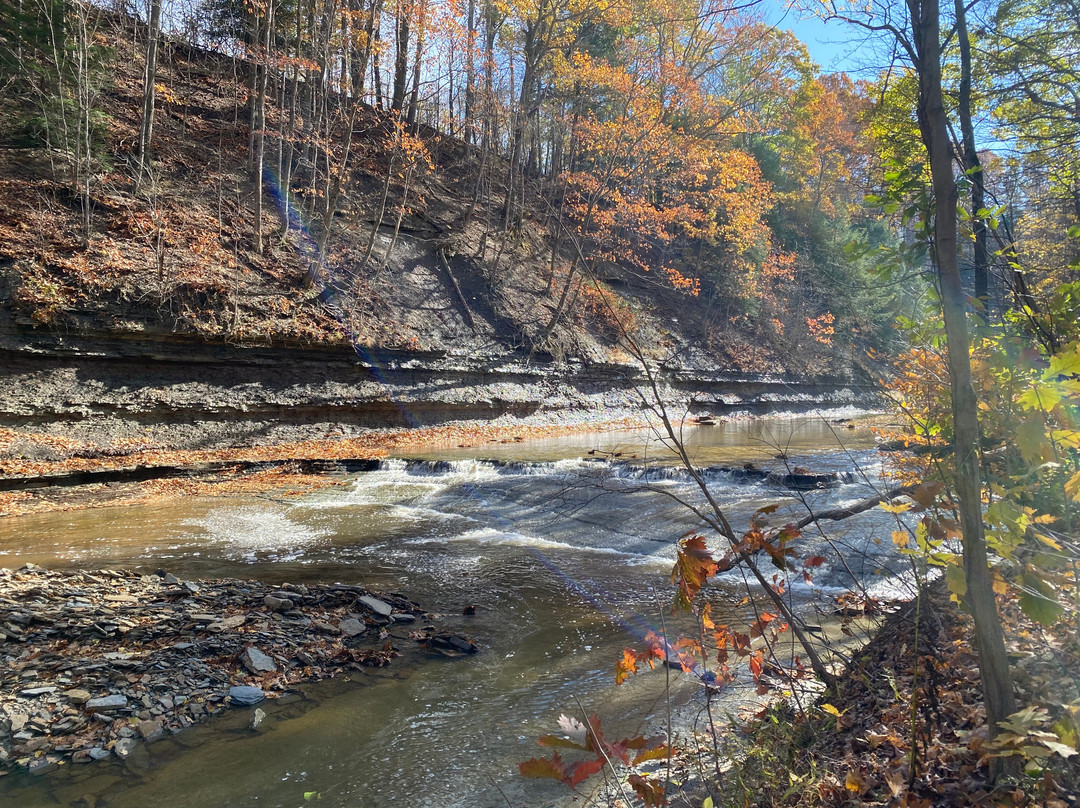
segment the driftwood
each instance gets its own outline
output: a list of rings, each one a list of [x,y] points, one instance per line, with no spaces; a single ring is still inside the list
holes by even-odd
[[[881,493],[858,502],[848,507],[813,513],[793,525],[799,529],[818,521],[826,520],[837,521],[853,516],[871,509],[881,503],[911,493],[919,488],[922,484],[909,484],[892,487]]]

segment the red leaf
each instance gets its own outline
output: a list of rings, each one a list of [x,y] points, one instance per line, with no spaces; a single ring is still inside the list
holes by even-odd
[[[676,563],[671,575],[672,584],[677,584],[678,592],[675,599],[676,606],[685,610],[690,608],[692,602],[706,581],[717,573],[718,567],[708,550],[703,536],[693,536],[680,542]]]
[[[603,767],[604,763],[601,757],[589,760],[581,761],[572,766],[564,780],[565,784],[573,789],[590,776],[600,771]]]
[[[545,735],[540,737],[537,741],[539,745],[550,747],[559,747],[587,751],[587,747],[569,739],[556,735]]]
[[[664,786],[658,782],[653,781],[638,774],[631,774],[628,778],[628,782],[634,791],[642,800],[647,808],[658,808],[665,804],[664,793]]]
[[[519,764],[519,771],[522,776],[535,779],[547,778],[564,781],[566,777],[565,766],[561,756],[556,752],[551,758],[534,758]]]

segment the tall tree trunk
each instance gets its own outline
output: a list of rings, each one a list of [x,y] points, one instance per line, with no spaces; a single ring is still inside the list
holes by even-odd
[[[264,40],[262,44],[256,102],[256,152],[252,168],[252,175],[254,199],[254,245],[256,253],[261,255],[263,251],[263,230],[262,226],[263,206],[263,175],[265,156],[266,98],[271,58],[272,33],[274,25],[274,11],[273,0],[268,0],[263,25]]]
[[[407,0],[398,0],[395,13],[396,37],[395,68],[393,90],[391,105],[392,112],[400,114],[404,108],[404,104],[407,88],[408,68],[408,50],[409,46],[412,3]]]
[[[376,19],[374,33],[374,46],[372,64],[374,90],[375,94],[375,107],[379,109],[384,109],[384,98],[382,76],[380,64],[380,53],[381,27],[379,21]]]
[[[495,123],[494,84],[494,45],[498,30],[498,26],[496,17],[497,11],[492,0],[485,0],[484,15],[485,28],[484,57],[484,86],[483,111],[484,115],[483,128],[483,149],[488,153],[494,146]]]
[[[155,107],[155,89],[162,0],[150,0],[148,27],[148,36],[144,82],[143,112],[138,145],[136,188],[137,193],[144,175],[148,173],[150,168],[150,150],[153,130]]]
[[[971,113],[972,71],[970,39],[968,33],[964,0],[954,0],[956,19],[956,34],[960,45],[961,71],[958,99],[958,114],[963,145],[962,164],[971,186],[971,212],[973,224],[973,256],[974,296],[981,306],[976,311],[985,323],[989,316],[989,267],[988,232],[985,218],[978,213],[985,208],[985,177],[978,153]]]
[[[471,145],[474,140],[474,128],[476,81],[475,71],[476,21],[476,0],[468,0],[466,21],[467,25],[466,47],[465,60],[466,81],[464,105],[464,143]]]
[[[961,522],[963,557],[967,587],[965,602],[974,617],[975,637],[990,734],[998,735],[1000,722],[1016,710],[1012,681],[990,573],[981,508],[981,484],[979,454],[980,430],[969,355],[970,346],[965,297],[959,272],[956,205],[959,192],[954,177],[948,128],[942,89],[939,0],[908,0],[919,81],[918,121],[930,164],[934,197],[934,248],[946,333],[951,388],[955,462],[955,486]],[[991,758],[991,771],[994,776],[1002,772],[1004,758]]]
[[[407,117],[407,121],[410,131],[417,132],[419,95],[421,72],[422,55],[424,46],[427,8],[423,0],[419,0],[414,6],[417,14],[417,28],[415,52],[412,73],[412,85]]]

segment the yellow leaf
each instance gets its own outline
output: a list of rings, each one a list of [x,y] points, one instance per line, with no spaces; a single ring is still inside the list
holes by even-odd
[[[1066,493],[1075,500],[1080,501],[1080,471],[1068,480],[1065,486]]]
[[[1037,539],[1045,545],[1056,551],[1061,551],[1062,547],[1060,544],[1050,537],[1038,532],[1033,533]]]
[[[842,714],[840,710],[830,703],[826,703],[821,705],[821,709],[827,713],[834,716],[839,718]]]
[[[1008,585],[999,572],[995,570],[992,579],[992,587],[994,592],[999,595],[1004,595],[1008,589]]]
[[[910,541],[910,537],[908,533],[904,531],[892,531],[891,536],[893,542],[896,547],[900,549],[907,547]]]
[[[866,783],[858,771],[854,770],[849,770],[846,777],[845,786],[848,790],[856,794],[860,794],[866,789]]]
[[[911,504],[906,502],[890,503],[883,502],[878,505],[881,509],[889,513],[898,514],[903,513],[910,510]]]

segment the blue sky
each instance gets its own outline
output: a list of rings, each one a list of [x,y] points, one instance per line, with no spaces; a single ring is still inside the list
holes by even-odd
[[[838,21],[826,22],[793,8],[784,0],[766,0],[762,7],[768,21],[780,28],[792,31],[807,47],[811,56],[825,72],[845,71],[857,78],[871,78],[887,63],[888,59],[874,56],[880,45],[867,41],[867,35],[853,27]]]

